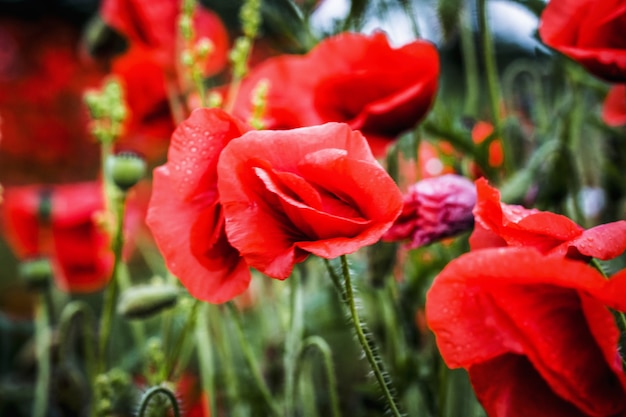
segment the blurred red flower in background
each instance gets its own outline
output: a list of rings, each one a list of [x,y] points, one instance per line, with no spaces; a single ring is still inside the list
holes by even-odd
[[[148,2],[141,0],[104,0],[101,5],[100,14],[103,21],[129,39],[131,45],[148,51],[165,72],[170,74],[174,72],[179,61],[182,44],[177,34],[178,28],[178,20],[181,9],[182,2],[175,0],[155,0]],[[228,34],[223,24],[217,15],[204,7],[198,5],[195,10],[192,22],[196,40],[204,37],[210,39],[213,45],[213,50],[204,64],[204,75],[210,75],[219,72],[226,65],[229,46]]]
[[[100,183],[93,182],[62,185],[11,187],[4,190],[4,201],[0,208],[1,217],[5,236],[10,246],[19,258],[24,259],[46,256],[50,257],[55,273],[55,281],[60,288],[69,292],[87,292],[99,290],[105,286],[109,279],[113,262],[113,256],[110,250],[108,233],[96,221],[96,217],[104,211],[103,191]]]
[[[87,129],[88,115],[82,99],[84,88],[98,86],[104,74],[95,63],[85,63],[79,59],[77,47],[79,36],[79,31],[66,23],[52,20],[25,21],[2,19],[0,23],[0,144],[0,181],[6,185],[47,182],[70,181],[95,177],[98,167],[98,146],[90,137]]]
[[[533,248],[499,248],[471,252],[452,261],[435,279],[427,295],[426,312],[429,325],[436,335],[439,349],[447,365],[452,368],[462,367],[468,370],[477,397],[490,417],[558,416],[563,417],[620,416],[626,414],[626,381],[618,348],[620,333],[608,307],[626,311],[626,270],[607,280],[599,272],[584,264],[558,257],[542,255]]]
[[[401,215],[396,220],[391,228],[383,235],[383,239],[387,241],[410,240],[407,248],[414,249],[446,237],[450,237],[467,230],[470,230],[474,222],[472,210],[476,201],[476,191],[473,183],[464,177],[451,174],[421,180],[410,187],[404,197],[404,203]]]
[[[249,265],[271,277],[284,279],[289,276],[295,263],[302,261],[311,253],[324,258],[335,258],[376,242],[399,215],[402,207],[402,195],[394,182],[374,158],[364,137],[345,124],[329,123],[324,125],[283,131],[252,131],[229,143],[221,155],[218,166],[218,187],[226,221],[226,233],[231,244],[239,250]]]
[[[332,121],[348,123],[352,129],[360,130],[367,139],[375,155],[381,155],[389,144],[400,134],[416,125],[427,113],[437,91],[439,72],[439,56],[434,45],[426,41],[418,40],[397,49],[390,47],[385,33],[376,33],[370,36],[350,33],[345,33],[323,40],[305,56],[287,55],[271,58],[253,69],[243,82],[235,103],[234,113],[246,121],[251,115],[251,93],[260,81],[266,79],[270,82],[264,123],[267,129],[285,129],[317,125]]]
[[[247,129],[244,125],[220,109],[196,109],[190,117],[178,126],[172,137],[168,155],[168,162],[154,171],[153,192],[148,212],[147,222],[170,271],[178,277],[193,296],[199,299],[216,303],[225,302],[242,293],[249,285],[250,275],[247,265],[228,241],[224,229],[224,218],[217,187],[217,170],[218,158],[227,143],[243,134]]]
[[[489,185],[485,179],[476,180],[477,200],[474,210],[475,228],[469,240],[472,250],[492,247],[511,246],[531,246],[545,253],[559,254],[573,258],[593,257],[606,260],[614,258],[626,250],[626,220],[600,225],[586,230],[563,215],[501,203],[499,191]]]
[[[539,33],[543,41],[548,45],[578,62],[593,74],[608,81],[617,82],[626,81],[626,4],[620,0],[551,0],[547,5],[541,17]]]
[[[621,85],[616,85],[611,88],[606,96],[602,110],[602,119],[607,125],[616,127],[626,125],[626,85],[620,84]]]

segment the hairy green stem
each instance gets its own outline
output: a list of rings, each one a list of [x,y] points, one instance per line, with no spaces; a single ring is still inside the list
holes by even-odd
[[[382,361],[375,351],[374,342],[366,336],[366,329],[359,316],[356,305],[354,292],[351,280],[351,276],[346,256],[342,254],[341,259],[342,270],[345,286],[344,301],[347,305],[352,319],[353,326],[359,342],[381,389],[384,397],[393,415],[397,417],[401,416],[399,408],[393,395],[391,383],[385,376]]]
[[[332,417],[340,417],[341,415],[337,390],[337,381],[336,381],[331,349],[327,342],[320,336],[310,336],[303,341],[299,354],[299,359],[302,360],[306,352],[311,350],[314,348],[321,354],[326,375],[327,380],[328,396],[332,413]]]
[[[49,389],[51,373],[50,346],[51,333],[50,326],[50,318],[48,315],[49,307],[46,305],[48,301],[47,297],[43,294],[39,294],[35,309],[35,333],[36,343],[37,375],[35,389],[35,394],[32,415],[34,417],[44,417],[47,411],[49,396]]]
[[[155,386],[147,390],[142,397],[140,404],[139,409],[137,416],[140,417],[145,417],[150,402],[153,397],[159,394],[165,395],[171,404],[174,417],[181,417],[180,409],[175,395],[172,391],[162,386]]]
[[[272,415],[277,417],[281,415],[279,410],[262,375],[256,358],[247,339],[244,334],[242,320],[239,312],[232,302],[227,303],[227,304],[234,320],[236,331],[244,357],[249,367],[255,382]]]

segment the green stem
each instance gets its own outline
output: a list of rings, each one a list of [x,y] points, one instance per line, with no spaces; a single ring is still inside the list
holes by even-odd
[[[35,309],[35,328],[36,346],[37,368],[37,376],[35,388],[35,395],[32,414],[33,417],[44,417],[47,411],[48,405],[51,370],[50,351],[50,318],[48,315],[49,308],[47,305],[47,300],[44,294],[39,294]]]
[[[161,394],[165,395],[171,404],[174,417],[181,417],[179,406],[175,395],[172,391],[162,386],[155,386],[148,389],[142,397],[140,404],[139,409],[137,416],[140,417],[145,417],[147,409],[152,398],[156,395]]]
[[[249,343],[244,334],[242,321],[240,314],[235,305],[231,302],[227,303],[227,304],[232,316],[234,319],[235,326],[240,345],[246,361],[249,367],[255,382],[268,407],[272,414],[277,417],[281,415],[279,409],[271,395],[268,387],[261,373],[258,363]]]
[[[392,385],[390,380],[386,379],[382,361],[375,351],[374,341],[366,336],[366,329],[359,316],[356,306],[354,293],[348,264],[346,256],[342,254],[341,259],[342,271],[345,284],[345,301],[349,309],[355,331],[359,342],[381,389],[392,414],[397,417],[401,416],[398,406],[392,392]]]
[[[284,359],[285,377],[285,415],[290,416],[294,415],[295,390],[296,389],[295,378],[299,350],[303,333],[303,298],[301,280],[299,274],[293,274],[290,278],[290,306],[291,318],[290,329],[285,340],[285,355]]]
[[[99,336],[98,362],[97,371],[98,374],[105,372],[107,368],[107,361],[108,345],[119,287],[118,276],[120,265],[122,261],[123,237],[124,215],[124,209],[126,197],[126,193],[120,193],[115,204],[116,214],[116,225],[112,249],[113,247],[114,261],[110,281],[105,291],[103,310],[100,323]]]
[[[477,0],[478,12],[478,23],[482,46],[490,109],[494,128],[494,135],[501,140],[504,152],[504,166],[505,172],[509,172],[511,167],[511,158],[513,157],[509,142],[503,135],[502,123],[499,112],[499,107],[501,100],[499,87],[496,61],[492,36],[487,23],[488,18],[487,13],[486,0]]]
[[[198,315],[198,309],[202,302],[196,299],[193,303],[191,310],[187,316],[187,320],[183,328],[179,334],[175,345],[168,359],[162,376],[165,379],[172,377],[177,364],[180,360],[181,353],[189,335],[195,327],[196,320]]]
[[[69,355],[73,350],[71,343],[73,340],[71,333],[75,321],[80,318],[84,355],[85,370],[90,386],[94,386],[95,371],[94,350],[94,332],[95,318],[93,312],[87,303],[83,301],[76,300],[69,303],[62,311],[59,324],[59,341],[60,339],[59,359],[61,363],[67,360]]]
[[[196,321],[195,334],[197,343],[201,348],[197,349],[201,381],[203,394],[205,395],[209,404],[210,416],[217,416],[214,398],[214,374],[213,347],[209,333],[209,325],[208,321],[210,304],[202,303],[199,308],[200,311]]]
[[[466,92],[464,106],[464,114],[475,116],[479,105],[479,97],[478,90],[480,82],[474,37],[470,25],[468,21],[471,14],[468,9],[464,9],[459,20],[461,34],[460,38],[466,84]]]
[[[309,349],[316,348],[318,352],[322,355],[323,363],[327,379],[328,397],[330,402],[332,417],[340,417],[341,415],[338,396],[337,393],[337,385],[330,346],[328,344],[324,339],[319,336],[311,336],[303,341],[299,354],[300,360]]]

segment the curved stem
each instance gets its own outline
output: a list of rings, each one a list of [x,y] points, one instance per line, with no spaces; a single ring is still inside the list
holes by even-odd
[[[226,303],[234,320],[236,330],[240,345],[246,361],[249,367],[257,386],[272,414],[277,417],[281,415],[280,411],[272,397],[268,387],[262,375],[257,361],[252,351],[249,343],[244,334],[242,321],[239,312],[232,302]]]
[[[116,225],[113,243],[114,263],[109,284],[105,290],[103,310],[100,323],[97,373],[103,373],[107,367],[107,355],[108,345],[112,324],[119,285],[118,276],[120,265],[122,261],[123,237],[124,215],[124,209],[126,198],[126,193],[119,194],[115,205],[116,213]]]
[[[37,376],[35,388],[35,395],[32,414],[33,417],[45,417],[48,405],[51,368],[50,353],[49,349],[50,345],[50,318],[48,315],[49,307],[46,305],[48,301],[44,294],[39,294],[37,304],[36,302],[35,321],[36,353],[37,361]]]
[[[387,403],[393,415],[397,417],[401,416],[400,410],[392,393],[391,382],[386,378],[381,359],[375,352],[374,342],[366,336],[366,329],[359,316],[356,306],[354,293],[348,264],[346,256],[342,254],[341,259],[342,271],[345,283],[345,301],[349,309],[355,331],[359,342],[366,356]]]
[[[341,415],[337,391],[337,384],[334,369],[331,349],[327,342],[321,336],[311,336],[303,341],[299,354],[299,360],[303,357],[306,352],[315,347],[322,356],[324,367],[328,383],[328,395],[330,403],[332,415],[334,417],[340,417]]]
[[[76,319],[80,317],[82,326],[81,325],[84,354],[84,358],[85,370],[90,386],[93,386],[95,377],[94,360],[94,329],[95,318],[93,312],[87,303],[77,300],[69,303],[62,311],[59,324],[59,330],[60,348],[59,352],[60,358],[60,362],[64,362],[69,354],[72,350],[70,343],[72,340],[70,332]]]
[[[162,375],[164,379],[166,379],[173,376],[177,363],[180,359],[181,353],[190,333],[191,333],[195,326],[198,310],[202,302],[196,299],[190,311],[185,324],[178,336],[174,349],[171,353],[167,361]]]
[[[170,402],[172,406],[172,410],[175,417],[181,417],[180,409],[174,393],[168,389],[162,386],[156,386],[152,387],[146,391],[141,400],[137,417],[144,417],[150,401],[155,395],[160,394],[165,395]]]

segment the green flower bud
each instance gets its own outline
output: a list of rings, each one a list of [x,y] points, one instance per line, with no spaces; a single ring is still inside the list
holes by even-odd
[[[197,56],[201,59],[206,58],[209,54],[213,52],[214,48],[214,44],[209,38],[203,37],[196,42],[195,49]]]
[[[181,52],[181,62],[185,67],[189,67],[193,66],[194,62],[194,58],[193,53],[188,49],[186,49]]]
[[[132,287],[124,291],[117,305],[117,310],[119,314],[129,319],[140,319],[147,318],[175,305],[178,297],[178,289],[173,285],[144,285]]]
[[[146,164],[144,160],[136,154],[131,152],[123,152],[116,155],[110,156],[107,160],[106,168],[109,176],[115,185],[122,191],[126,191],[132,187],[144,176],[146,169]]]
[[[35,289],[42,289],[48,287],[53,275],[52,266],[47,258],[38,258],[24,261],[19,266],[19,274],[21,278],[25,283],[28,288]]]

